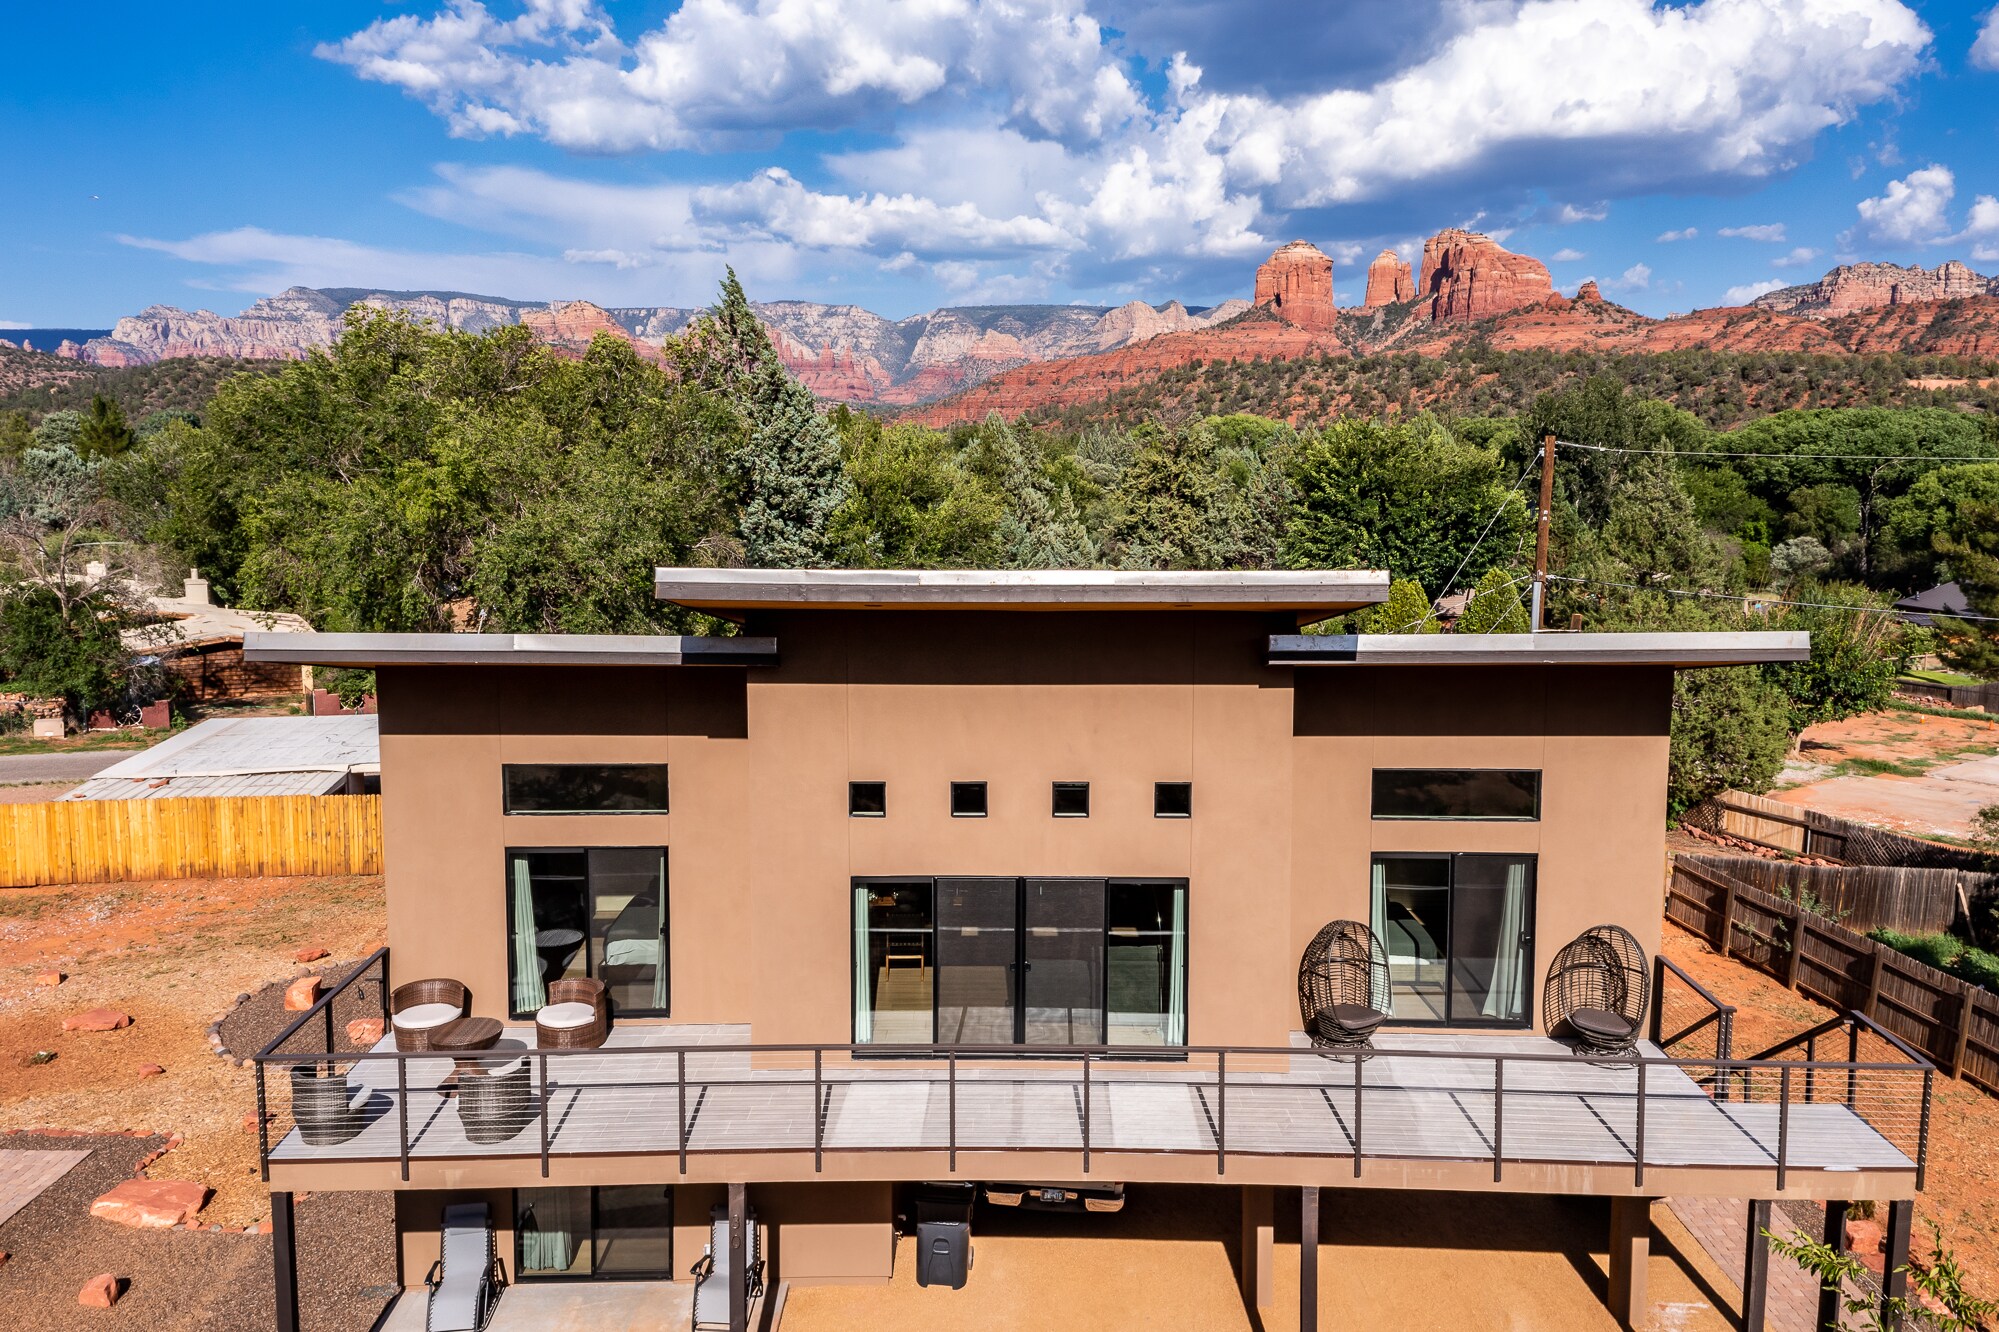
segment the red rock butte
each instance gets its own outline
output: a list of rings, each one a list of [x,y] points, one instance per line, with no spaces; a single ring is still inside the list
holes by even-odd
[[[1371,263],[1368,269],[1364,305],[1371,308],[1412,300],[1415,295],[1415,285],[1410,264],[1396,255],[1394,251],[1385,249]]]
[[[1429,302],[1428,316],[1434,323],[1471,322],[1544,301],[1554,292],[1549,272],[1538,260],[1506,251],[1487,235],[1454,228],[1439,232],[1425,243],[1417,289],[1418,298]]]
[[[1297,240],[1280,247],[1257,269],[1253,299],[1256,306],[1267,306],[1288,322],[1305,329],[1333,329],[1336,315],[1333,291],[1333,260],[1309,242]]]

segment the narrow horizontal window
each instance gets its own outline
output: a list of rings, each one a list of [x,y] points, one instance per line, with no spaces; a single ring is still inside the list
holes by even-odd
[[[1052,815],[1059,818],[1084,818],[1089,816],[1090,788],[1088,782],[1070,781],[1057,781],[1052,784]]]
[[[987,783],[983,781],[960,781],[950,783],[950,811],[953,817],[985,817],[987,813]]]
[[[881,781],[857,781],[849,783],[849,817],[886,817],[886,783]]]
[[[668,766],[664,764],[503,764],[504,808],[507,814],[664,814],[668,812]]]
[[[1465,770],[1377,769],[1373,772],[1372,817],[1378,819],[1433,819],[1511,821],[1533,821],[1539,819],[1540,770],[1469,769]]]
[[[1188,782],[1157,782],[1154,786],[1154,813],[1156,818],[1191,818],[1191,800],[1192,784]]]

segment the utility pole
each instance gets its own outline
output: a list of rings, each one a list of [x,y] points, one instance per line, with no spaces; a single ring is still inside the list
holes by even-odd
[[[1552,433],[1544,437],[1541,455],[1540,491],[1531,603],[1530,631],[1539,632],[1543,625],[1550,517],[1552,501],[1556,439]]]

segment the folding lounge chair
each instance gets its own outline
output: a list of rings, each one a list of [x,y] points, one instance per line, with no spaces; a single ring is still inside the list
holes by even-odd
[[[426,1332],[482,1332],[490,1318],[503,1287],[488,1208],[482,1203],[448,1205],[443,1212],[441,1231],[441,1256],[433,1265],[425,1280],[428,1293]]]
[[[703,1256],[689,1271],[696,1279],[693,1302],[692,1325],[696,1332],[725,1332],[730,1326],[729,1296],[730,1230],[727,1206],[718,1204],[711,1209],[710,1237]],[[762,1297],[763,1266],[759,1233],[754,1211],[747,1211],[745,1224],[747,1239],[746,1299],[753,1300]]]

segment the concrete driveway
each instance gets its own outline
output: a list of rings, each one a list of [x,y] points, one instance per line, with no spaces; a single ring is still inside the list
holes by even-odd
[[[96,750],[66,753],[0,755],[0,784],[71,781],[79,782],[132,755],[133,750]]]

